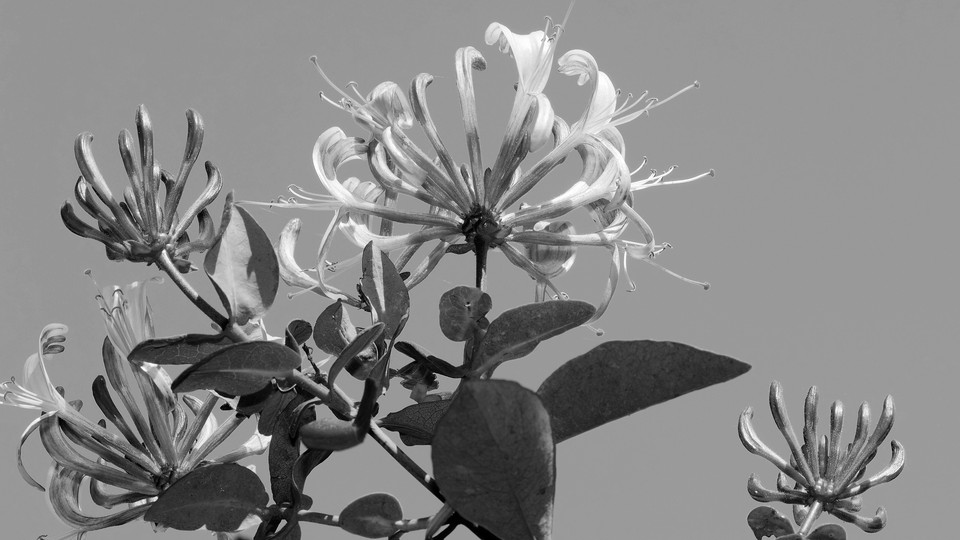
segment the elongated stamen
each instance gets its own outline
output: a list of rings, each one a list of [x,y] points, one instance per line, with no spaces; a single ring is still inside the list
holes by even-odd
[[[652,98],[647,99],[644,106],[638,110],[627,113],[636,106],[647,93],[646,91],[630,105],[624,104],[609,121],[610,126],[618,126],[629,122],[644,114],[649,114],[650,111],[667,103],[687,92],[700,86],[699,81],[694,82],[664,99]]]
[[[319,64],[317,56],[311,56],[310,60],[313,64],[326,83],[349,102],[353,103],[353,99],[330,79]],[[361,95],[361,103],[365,102]],[[322,94],[321,92],[321,97],[325,97]]]

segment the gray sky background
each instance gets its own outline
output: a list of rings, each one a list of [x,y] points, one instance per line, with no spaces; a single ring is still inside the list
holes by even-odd
[[[642,192],[634,206],[674,249],[657,260],[681,274],[713,283],[706,293],[643,264],[631,266],[637,292],[620,291],[601,323],[608,339],[676,340],[747,361],[754,369],[739,379],[651,409],[565,442],[558,448],[555,538],[750,538],[744,517],[755,505],[744,488],[751,471],[772,486],[775,468],[743,450],[736,434],[737,416],[752,404],[763,439],[779,450],[787,449],[765,408],[770,380],[782,381],[796,423],[807,387],[816,383],[826,404],[841,398],[850,414],[863,399],[877,411],[888,392],[897,399],[897,419],[892,435],[906,446],[908,463],[900,480],[866,493],[865,511],[884,505],[890,518],[884,538],[943,537],[956,510],[958,298],[957,220],[960,76],[958,72],[960,5],[950,1],[579,2],[557,49],[586,48],[620,89],[663,97],[697,79],[703,87],[622,128],[631,164],[648,155],[650,167],[680,166],[680,177],[716,168],[716,179]],[[365,92],[386,79],[405,86],[421,71],[436,75],[429,103],[449,147],[464,161],[453,56],[459,46],[474,45],[486,56],[488,70],[475,76],[485,152],[499,144],[516,76],[514,62],[483,43],[483,31],[495,20],[522,34],[542,27],[544,14],[563,18],[563,2],[255,2],[61,3],[0,1],[0,162],[6,193],[0,200],[4,359],[0,376],[19,375],[44,324],[61,321],[72,328],[67,350],[49,366],[53,377],[97,419],[89,384],[102,368],[98,356],[102,327],[84,269],[91,268],[102,285],[122,284],[156,274],[153,268],[107,262],[100,244],[70,235],[57,213],[79,174],[71,147],[78,132],[93,131],[97,159],[113,187],[126,183],[114,140],[121,128],[132,129],[136,105],[146,103],[153,117],[160,160],[169,166],[183,153],[185,108],[197,108],[208,127],[201,159],[215,162],[240,199],[271,200],[293,182],[319,190],[309,155],[317,136],[333,124],[363,136],[365,132],[344,114],[319,102],[317,91],[329,90],[306,59],[315,53],[337,83],[355,80]],[[352,499],[373,490],[399,495],[410,519],[432,514],[439,506],[371,442],[357,452],[333,457],[307,484],[317,510],[337,513]],[[0,415],[3,496],[0,513],[7,539],[59,538],[68,530],[49,513],[43,495],[22,483],[14,465],[17,437],[34,414],[7,408]],[[450,359],[459,354],[455,344],[435,338],[437,300],[445,289],[472,281],[469,258],[448,256],[428,282],[413,291],[414,318],[404,336]],[[592,333],[577,329],[497,371],[534,389],[561,362],[601,343]],[[207,324],[168,282],[153,289],[160,334],[206,330]],[[581,250],[575,269],[558,283],[575,298],[597,301],[606,278],[607,252]],[[533,298],[533,284],[500,255],[493,256],[490,287],[495,313]],[[329,215],[257,208],[252,211],[272,237],[293,216],[305,219],[299,259],[309,262]],[[293,316],[313,320],[328,303],[315,295],[279,300],[266,320],[275,333]],[[589,96],[573,79],[554,74],[550,83],[559,115],[575,121]],[[100,540],[152,536],[146,524],[136,523],[89,536]],[[27,465],[40,476],[48,463],[37,438],[27,445]],[[573,169],[554,175],[536,197],[556,194],[572,181]],[[317,525],[304,538],[347,538]],[[195,170],[187,197],[198,193],[203,177]],[[392,411],[410,402],[398,393],[386,406]],[[169,533],[166,538],[203,538],[205,533]],[[430,456],[419,447],[410,453],[427,466]],[[204,276],[194,273],[192,282],[209,294]],[[873,468],[890,459],[886,445]],[[848,526],[851,539],[866,536]]]

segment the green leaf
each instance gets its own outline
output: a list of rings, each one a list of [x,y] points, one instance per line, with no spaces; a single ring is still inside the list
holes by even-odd
[[[335,382],[336,378],[342,369],[347,366],[349,362],[354,360],[376,340],[382,335],[385,327],[384,323],[376,323],[356,336],[356,338],[340,351],[339,355],[330,368],[328,376],[328,386],[332,387]],[[369,352],[364,356],[368,357],[371,356]],[[375,352],[372,357],[376,359]]]
[[[356,330],[343,306],[342,302],[338,300],[326,308],[317,319],[313,329],[313,336],[317,347],[328,354],[337,355],[351,342],[356,338]]]
[[[491,323],[473,358],[472,365],[477,372],[484,372],[504,361],[522,357],[533,351],[540,342],[583,324],[588,321],[596,309],[589,303],[572,300],[566,301],[551,301],[525,305],[505,311]]]
[[[313,332],[313,328],[309,322],[299,319],[295,319],[288,324],[287,329],[287,333],[295,340],[298,345],[302,346],[311,336]]]
[[[224,212],[221,236],[205,256],[204,269],[214,285],[223,304],[230,313],[230,319],[242,326],[263,316],[272,304],[277,294],[279,282],[279,269],[277,257],[269,238],[247,211],[237,205],[230,205]]]
[[[178,480],[162,493],[145,514],[144,520],[179,530],[195,530],[205,526],[209,531],[225,532],[237,530],[249,515],[262,515],[268,502],[268,496],[263,485],[255,473],[240,465],[228,463],[210,465],[198,468]]]
[[[309,509],[312,505],[312,501],[310,497],[303,494],[306,480],[310,473],[334,452],[331,451],[307,449],[296,461],[292,468],[292,482],[291,487],[293,502],[293,507],[301,509]]]
[[[794,529],[790,521],[775,509],[769,506],[759,506],[751,511],[747,517],[747,521],[748,525],[754,533],[757,540],[767,536],[773,536],[776,538],[793,533]]]
[[[262,341],[255,341],[235,344],[219,350],[189,367],[174,380],[172,387],[175,392],[185,392],[202,389],[211,389],[222,393],[239,396],[259,391],[274,378],[284,378],[292,370],[300,366],[301,360],[300,356],[282,344]]]
[[[396,343],[395,348],[402,353],[413,359],[416,363],[433,372],[451,378],[462,378],[465,374],[463,369],[432,355],[425,349],[415,344],[408,342],[401,341]]]
[[[370,242],[364,248],[362,258],[362,266],[361,289],[371,307],[375,322],[383,322],[385,326],[384,334],[387,339],[393,339],[402,328],[409,313],[409,292],[389,256],[377,248]]]
[[[819,527],[813,531],[807,536],[807,540],[846,540],[845,530],[839,525],[835,524],[827,524]]]
[[[485,317],[492,307],[492,300],[490,296],[478,288],[462,286],[458,286],[444,293],[441,297],[439,307],[439,319],[441,331],[448,339],[458,342],[464,341],[478,330],[483,329],[489,324]]]
[[[413,404],[399,411],[388,414],[378,422],[382,428],[400,433],[405,443],[410,440],[409,445],[424,444],[429,445],[433,437],[437,423],[443,416],[451,404],[451,400],[439,400]]]
[[[233,343],[230,338],[221,334],[212,335],[198,334],[188,334],[147,340],[138,344],[128,355],[129,360],[135,362],[147,362],[164,365],[186,365],[193,364],[214,352]]]
[[[296,434],[298,428],[295,424],[299,422],[309,421],[315,418],[312,407],[301,416],[294,411],[310,397],[293,392],[286,392],[282,401],[283,407],[276,415],[276,419],[272,423],[271,440],[268,452],[268,462],[272,495],[275,503],[281,505],[293,501],[292,472],[294,465],[300,454],[300,441]]]
[[[369,538],[382,538],[390,536],[398,531],[395,525],[403,516],[400,502],[393,496],[387,493],[374,493],[362,497],[352,502],[341,512],[339,524],[341,528],[353,534]]]
[[[551,530],[555,484],[555,456],[549,416],[536,394],[510,380],[465,381],[443,417],[437,424],[432,443],[432,461],[437,482],[448,503],[466,519],[482,525],[500,538],[549,538]]]
[[[677,343],[644,341],[613,341],[602,344],[562,365],[543,382],[537,391],[550,414],[555,440],[559,442],[614,420],[693,391],[732,379],[748,371],[750,366],[737,360]]]
[[[307,448],[318,450],[341,451],[358,445],[363,441],[362,431],[353,422],[331,418],[320,418],[301,426],[299,433],[301,439]]]

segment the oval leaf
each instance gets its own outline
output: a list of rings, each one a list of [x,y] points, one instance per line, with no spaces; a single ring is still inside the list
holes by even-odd
[[[135,362],[147,362],[164,365],[188,365],[193,364],[216,351],[234,343],[230,338],[221,334],[214,335],[196,334],[188,334],[163,338],[152,339],[139,343],[128,355],[129,360]]]
[[[807,540],[846,540],[845,530],[839,525],[835,524],[827,524],[819,527],[812,532],[807,536]]]
[[[337,358],[330,368],[328,376],[328,386],[332,387],[339,373],[348,363],[359,355],[381,336],[386,326],[382,323],[376,323],[356,336],[356,338],[340,351]],[[376,357],[375,353],[371,354],[368,353],[365,357],[369,356]]]
[[[295,319],[288,324],[287,328],[287,332],[296,342],[299,347],[306,343],[313,333],[312,325],[308,322],[300,319]]]
[[[385,429],[397,432],[403,437],[404,443],[409,440],[419,444],[429,444],[433,437],[436,425],[446,412],[452,400],[440,400],[418,403],[407,407],[399,411],[388,414],[378,423]]]
[[[334,418],[319,418],[300,427],[299,434],[302,441],[307,448],[318,450],[338,451],[347,449],[356,446],[362,442],[361,430],[353,422],[341,420]]]
[[[757,540],[767,536],[772,536],[776,538],[787,535],[792,534],[794,530],[790,521],[775,509],[768,506],[760,506],[748,513],[747,522],[749,526],[754,533]]]
[[[611,421],[628,415],[650,406],[708,386],[729,380],[748,371],[750,366],[737,360],[677,343],[644,341],[613,341],[602,344],[561,366],[545,380],[537,392],[550,412],[554,438],[559,442]]]
[[[361,289],[372,309],[374,316],[374,322],[383,322],[385,326],[384,334],[387,339],[393,339],[402,327],[409,312],[409,292],[389,256],[374,246],[370,241],[364,248],[362,258],[362,266]]]
[[[490,296],[478,288],[462,286],[458,286],[444,293],[441,297],[439,307],[439,319],[441,331],[450,340],[460,342],[465,340],[487,324],[485,317],[492,307],[492,300]]]
[[[201,389],[209,389],[235,396],[241,396],[259,391],[274,378],[283,378],[292,370],[300,366],[301,360],[300,355],[280,343],[260,341],[254,341],[235,344],[216,351],[201,361],[189,367],[175,379],[172,386],[175,392],[184,392]]]
[[[464,382],[443,418],[438,422],[432,443],[432,460],[436,479],[449,504],[466,519],[482,525],[500,538],[549,538],[551,530],[555,484],[555,465],[554,446],[548,414],[535,393],[511,381],[488,380]]]
[[[268,496],[258,476],[247,468],[233,463],[203,466],[187,474],[165,490],[146,512],[144,520],[179,530],[195,530],[205,526],[209,531],[224,532],[237,530],[249,515],[262,515],[268,502]]]
[[[313,330],[313,336],[317,347],[328,354],[334,355],[339,354],[342,349],[356,338],[356,330],[343,306],[342,302],[338,301],[325,308],[316,321]]]
[[[231,320],[242,326],[263,316],[275,299],[279,283],[279,266],[275,251],[267,235],[248,212],[235,204],[225,208],[221,236],[208,252],[204,260],[204,270],[213,283],[224,305],[229,311]]]
[[[300,454],[300,440],[296,435],[299,422],[309,421],[315,418],[312,407],[301,415],[296,413],[299,406],[310,398],[306,395],[295,392],[278,393],[282,398],[283,409],[277,411],[276,418],[272,423],[272,430],[268,433],[271,437],[268,453],[268,462],[271,491],[274,502],[282,505],[293,501],[292,478],[292,469]]]
[[[399,501],[393,496],[387,493],[374,493],[362,497],[349,504],[340,514],[340,527],[351,533],[368,538],[382,538],[390,536],[399,530],[394,523],[402,519],[402,509]]]
[[[540,342],[583,324],[589,320],[596,310],[591,304],[582,301],[568,300],[566,301],[551,301],[525,305],[505,311],[491,323],[474,356],[472,364],[478,372],[483,372],[504,361],[521,357],[531,353]]]

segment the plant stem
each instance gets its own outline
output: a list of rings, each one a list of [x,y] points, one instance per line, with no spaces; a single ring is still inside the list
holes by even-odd
[[[822,512],[823,506],[820,500],[816,501],[810,506],[801,526],[797,533],[804,537],[810,532],[814,523]]]
[[[394,441],[377,425],[372,422],[368,433],[406,470],[440,501],[445,503],[446,500],[432,476],[421,468],[417,463],[398,447]],[[461,517],[464,524],[479,538],[486,540],[499,540],[498,537],[481,526],[475,524]]]
[[[205,301],[176,268],[168,253],[164,249],[157,260],[158,265],[170,278],[193,304],[198,308],[223,330],[223,332],[237,342],[248,341],[249,339],[236,324],[218,312],[215,308]]]
[[[369,430],[369,434],[406,470],[422,485],[442,502],[445,502],[445,498],[440,491],[438,486],[432,476],[421,468],[417,463],[398,447],[394,441],[375,423],[371,423]]]
[[[298,370],[292,370],[287,376],[287,381],[297,384],[298,386],[319,399],[329,407],[336,412],[347,417],[353,417],[354,413],[353,409],[352,402],[342,391],[332,391],[328,388],[315,382]]]
[[[297,519],[300,521],[315,523],[332,526],[339,526],[340,523],[339,516],[337,516],[319,512],[310,512],[302,511],[297,514]]]
[[[341,520],[339,516],[318,512],[312,512],[300,511],[297,516],[299,521],[315,523],[332,526],[340,526]],[[429,516],[417,519],[401,519],[392,524],[397,530],[406,532],[426,529],[431,518]]]
[[[482,290],[485,290],[486,280],[486,271],[487,257],[489,249],[489,245],[485,241],[478,237],[475,241],[474,247],[476,256],[476,287]]]

